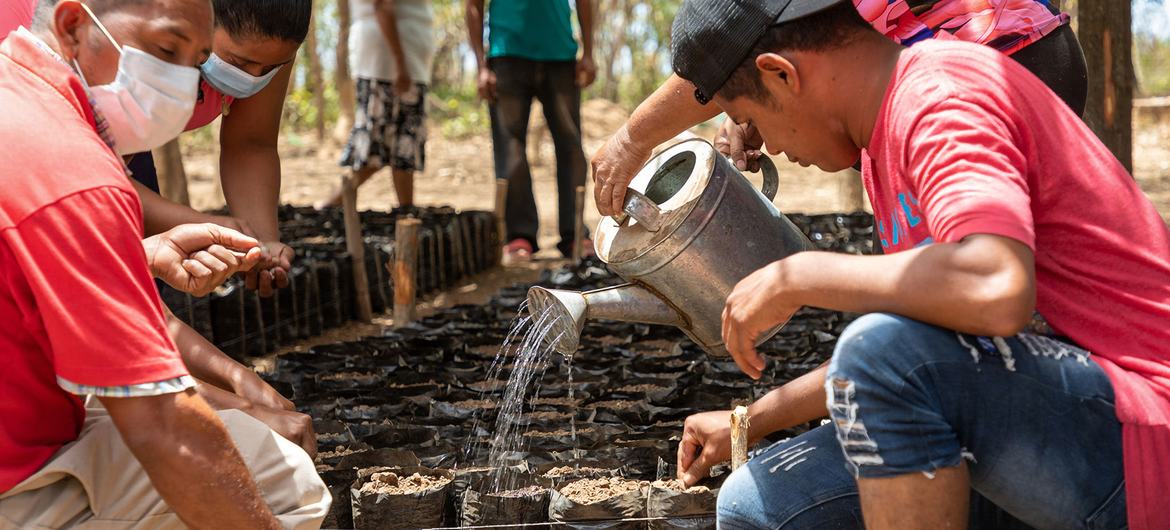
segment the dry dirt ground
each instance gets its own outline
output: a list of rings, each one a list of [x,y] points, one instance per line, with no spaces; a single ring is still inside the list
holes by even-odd
[[[426,171],[416,177],[416,201],[422,205],[450,205],[460,209],[492,209],[494,190],[491,144],[488,134],[456,139],[442,138],[438,126],[431,124]],[[339,130],[322,142],[308,136],[281,138],[281,150],[283,173],[282,202],[309,205],[327,195],[338,182],[342,170],[336,165],[345,135]],[[782,211],[811,213],[855,210],[866,207],[854,184],[858,177],[851,170],[832,174],[791,164],[781,156],[776,159],[782,177],[777,203]],[[1170,223],[1170,119],[1152,120],[1138,116],[1134,146],[1136,179]],[[460,303],[482,304],[500,288],[518,282],[533,282],[542,269],[560,264],[556,250],[542,250],[538,261],[525,265],[498,269],[472,278],[453,290],[420,300],[420,317],[438,308]],[[539,241],[544,249],[555,249],[557,234],[555,223],[555,157],[539,111],[534,108],[529,145],[529,153],[541,222]],[[185,157],[193,206],[204,210],[224,205],[218,182],[218,153],[213,148],[186,146]],[[594,100],[583,103],[584,148],[589,158],[626,119],[626,111],[608,101]],[[358,200],[360,209],[387,209],[396,205],[388,171],[382,171],[361,189]],[[370,324],[354,323],[288,349],[301,350],[312,345],[379,333],[379,327],[393,323],[385,314]],[[586,225],[592,228],[598,221],[590,182],[587,189]],[[709,127],[691,131],[709,140],[715,131]],[[261,368],[271,357],[257,363]],[[748,175],[758,184],[758,176]]]

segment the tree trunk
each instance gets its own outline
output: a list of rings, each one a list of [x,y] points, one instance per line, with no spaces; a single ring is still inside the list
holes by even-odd
[[[313,103],[316,110],[314,126],[319,143],[325,140],[325,114],[326,110],[324,90],[325,90],[321,60],[318,49],[317,26],[318,13],[316,8],[311,19],[308,35],[304,45],[309,69],[306,85],[313,98]]]
[[[153,151],[161,195],[165,198],[177,203],[188,206],[190,205],[187,182],[180,146],[179,139],[175,138],[163,146]]]
[[[605,59],[605,81],[603,87],[603,97],[617,103],[620,84],[620,79],[616,76],[615,68],[621,49],[626,46],[627,29],[630,21],[633,16],[633,2],[627,1],[622,2],[621,20],[615,31],[611,33],[612,37],[609,43],[608,55]],[[616,8],[617,0],[610,6]]]
[[[349,48],[348,44],[351,21],[350,5],[348,0],[337,0],[338,24],[338,38],[335,58],[336,64],[334,81],[338,91],[339,104],[341,117],[337,129],[346,134],[353,123],[355,110],[355,91],[348,64],[349,54]]]
[[[1135,80],[1132,59],[1132,7],[1129,1],[1119,2],[1115,0],[1079,0],[1078,5],[1078,37],[1085,54],[1089,81],[1088,99],[1084,119],[1089,126],[1127,169],[1132,172],[1132,101],[1135,88]]]

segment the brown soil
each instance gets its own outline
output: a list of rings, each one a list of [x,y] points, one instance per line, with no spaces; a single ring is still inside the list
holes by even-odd
[[[555,431],[528,431],[523,434],[524,437],[539,438],[568,437],[573,435],[572,430],[559,430]],[[586,428],[582,429],[578,429],[576,434],[582,434],[595,432],[593,428]]]
[[[549,411],[541,411],[539,412],[533,412],[525,415],[526,419],[540,421],[552,421],[569,420],[574,415],[570,413],[553,412]]]
[[[586,408],[605,408],[613,410],[627,410],[636,406],[635,402],[623,400],[610,400],[608,401],[602,401],[593,403],[586,406]]]
[[[642,393],[666,390],[666,387],[652,384],[636,384],[634,385],[628,385],[615,389],[614,392],[621,393]]]
[[[322,375],[319,379],[326,381],[330,381],[353,380],[365,383],[366,382],[371,382],[379,377],[378,375],[365,372],[338,372]]]
[[[400,477],[392,471],[372,474],[371,480],[361,486],[360,493],[373,493],[395,495],[413,494],[441,488],[450,482],[450,478],[423,475],[415,473],[408,477]]]
[[[551,398],[546,397],[542,398],[536,398],[529,401],[532,406],[556,406],[575,407],[579,405],[581,400],[564,397],[560,398]]]
[[[602,468],[588,467],[561,466],[550,469],[541,476],[548,478],[559,478],[576,476],[599,475],[611,474],[611,470]]]
[[[392,383],[387,385],[387,388],[396,389],[401,389],[418,388],[434,386],[440,384],[434,381],[429,381],[425,382],[406,384],[400,384]]]
[[[358,452],[358,450],[351,449],[343,445],[331,451],[321,452],[317,454],[317,461],[322,461],[330,458],[341,457]]]
[[[659,480],[651,483],[651,486],[657,488],[667,489],[678,492],[695,493],[700,493],[710,491],[709,487],[703,486],[693,486],[689,488],[686,488],[681,480],[675,479],[665,481]]]
[[[545,488],[535,485],[527,487],[503,492],[489,494],[490,496],[506,498],[520,498],[537,496],[543,494],[545,490]]]
[[[574,502],[581,504],[592,504],[623,494],[639,490],[644,483],[639,481],[614,477],[606,477],[604,478],[582,479],[571,483],[561,488],[560,493]]]
[[[491,400],[464,400],[462,401],[452,403],[455,407],[465,409],[486,409],[488,410],[498,408],[498,402]]]
[[[318,444],[327,444],[347,442],[350,441],[349,437],[342,433],[316,433]]]

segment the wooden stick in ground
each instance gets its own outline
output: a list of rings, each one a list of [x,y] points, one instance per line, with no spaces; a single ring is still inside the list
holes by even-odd
[[[373,318],[369,285],[365,263],[365,249],[360,218],[357,209],[357,186],[351,175],[345,173],[342,177],[343,203],[343,213],[347,249],[352,261],[352,268],[359,319],[364,322],[369,322]]]
[[[395,238],[395,252],[393,282],[394,292],[394,327],[401,327],[413,322],[416,316],[416,270],[419,253],[419,238],[418,233],[421,222],[414,217],[397,220]]]
[[[749,420],[747,414],[747,408],[743,406],[736,406],[730,417],[732,468],[733,470],[737,469],[747,462]]]
[[[578,263],[582,260],[584,233],[584,222],[585,186],[577,186],[575,190],[575,213],[574,217],[575,225],[572,259],[574,264]]]
[[[506,200],[508,184],[507,179],[497,179],[496,183],[494,212],[496,216],[496,220],[498,235],[498,247],[503,247],[507,242],[506,226],[505,221]]]

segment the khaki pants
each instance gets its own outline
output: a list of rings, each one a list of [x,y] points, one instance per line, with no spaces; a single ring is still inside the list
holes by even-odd
[[[42,469],[0,496],[0,530],[37,528],[140,529],[186,528],[160,496],[136,459],[127,447],[104,408],[88,408],[85,426],[77,440],[61,448]],[[302,448],[288,441],[257,420],[238,410],[218,411],[269,507],[286,529],[318,529],[331,504],[331,496],[316,472],[312,461]]]

